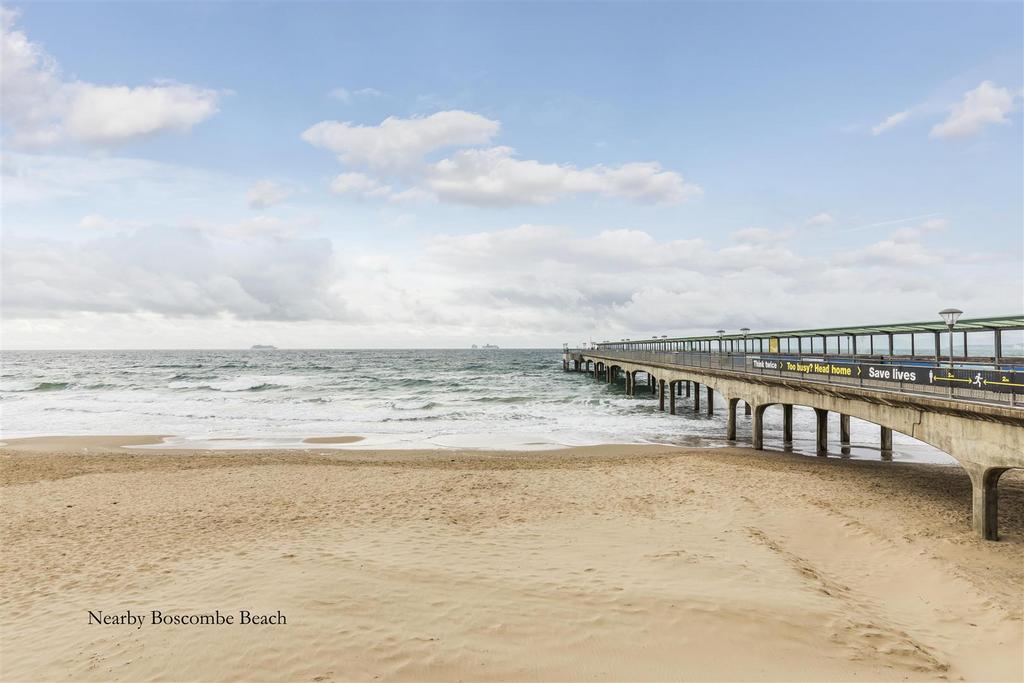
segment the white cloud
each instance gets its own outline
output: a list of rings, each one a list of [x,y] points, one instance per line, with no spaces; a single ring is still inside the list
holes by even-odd
[[[342,173],[334,178],[330,184],[330,192],[341,195],[350,195],[362,198],[386,198],[393,195],[391,186],[383,184],[364,174],[356,172]]]
[[[242,319],[284,320],[343,319],[350,317],[344,303],[329,287],[340,271],[329,241],[276,238],[255,239],[250,233],[242,239],[225,239],[196,229],[146,228],[130,233],[121,233],[80,243],[8,240],[3,253],[3,310],[13,317],[46,317],[79,311],[99,313],[150,313],[168,316],[205,317],[229,315]]]
[[[676,203],[701,194],[701,188],[685,182],[679,174],[665,170],[657,163],[631,163],[616,167],[596,166],[580,169],[570,166],[515,159],[513,149],[506,147],[464,150],[431,166],[426,173],[422,186],[437,194],[441,200],[480,205],[547,204],[562,198],[584,193],[662,203]]]
[[[743,230],[733,244],[718,249],[701,239],[665,240],[641,230],[621,229],[582,234],[558,226],[524,225],[513,229],[428,237],[418,250],[401,254],[347,244],[343,255],[326,240],[300,239],[280,221],[262,218],[235,227],[151,228],[73,243],[7,240],[2,259],[5,344],[32,346],[59,338],[87,315],[95,316],[90,338],[96,345],[125,343],[106,336],[107,324],[138,316],[152,336],[134,343],[151,347],[168,330],[191,329],[191,345],[201,345],[229,330],[246,344],[271,329],[281,332],[280,342],[302,347],[323,344],[370,345],[467,343],[482,338],[554,345],[581,335],[599,338],[728,329],[815,326],[885,319],[918,319],[922,310],[937,310],[952,299],[980,313],[1018,307],[1021,275],[1017,268],[992,265],[1000,257],[1008,265],[1013,255],[971,254],[934,245],[940,226],[920,224],[916,232],[899,229],[883,238],[828,254],[805,248],[807,241],[778,239],[785,233]],[[48,336],[32,338],[31,329],[45,329]],[[288,327],[272,321],[294,321]],[[18,320],[40,321],[22,326]]]
[[[810,217],[805,222],[805,226],[812,227],[821,227],[834,223],[834,218],[829,214],[825,212],[821,212]]]
[[[888,117],[880,123],[872,127],[871,131],[873,135],[877,136],[899,125],[907,120],[910,116],[911,112],[908,110],[903,110],[905,111],[898,112]]]
[[[899,228],[893,231],[890,235],[888,241],[905,244],[920,242],[927,234],[944,231],[948,226],[948,220],[944,219],[931,219],[925,221],[918,225]]]
[[[112,145],[165,132],[185,132],[217,112],[218,92],[183,84],[161,82],[150,86],[106,86],[80,81],[65,81],[56,62],[40,45],[30,41],[24,32],[14,28],[18,13],[4,9],[2,15],[2,60],[0,64],[0,88],[3,92],[1,111],[9,140],[16,145],[41,146],[67,141],[96,145]]]
[[[334,152],[345,164],[388,170],[405,170],[418,165],[426,154],[444,147],[484,144],[490,141],[500,128],[500,123],[469,112],[455,110],[439,112],[427,117],[405,119],[390,117],[377,126],[365,126],[335,121],[321,121],[302,133],[302,139],[317,147]]]
[[[518,159],[509,146],[475,147],[489,142],[500,131],[500,123],[476,114],[458,110],[440,112],[424,118],[402,119],[390,117],[377,126],[360,126],[348,123],[322,121],[305,131],[302,136],[305,141],[338,154],[342,163],[372,171],[373,176],[357,170],[338,175],[329,186],[334,194],[399,201],[429,199],[482,206],[548,204],[561,199],[586,194],[654,203],[678,203],[702,194],[702,188],[654,162],[633,162],[615,166],[599,165],[581,168],[570,165]],[[439,161],[428,164],[426,154],[447,147],[466,147]]]
[[[223,236],[231,238],[293,238],[318,222],[314,219],[306,219],[295,221],[288,221],[272,216],[261,215],[232,223],[205,225],[199,224],[195,227],[206,230],[209,234]]]
[[[264,209],[279,203],[286,199],[291,195],[291,191],[287,188],[272,180],[260,180],[250,187],[246,194],[246,200],[250,208],[255,209]]]
[[[79,227],[89,230],[105,229],[111,227],[111,222],[102,216],[95,214],[91,214],[83,217],[79,223]]]
[[[136,87],[114,86],[100,86],[84,83],[75,83],[65,87],[70,92],[69,103],[63,121],[66,134],[75,139],[98,144],[112,144],[168,131],[185,132],[217,112],[218,93],[188,85],[172,84]]]
[[[948,138],[965,137],[979,133],[986,124],[1010,122],[1007,116],[1014,108],[1014,96],[1009,89],[998,87],[990,81],[984,81],[976,89],[966,92],[962,101],[952,106],[948,118],[932,128],[930,136],[937,138]]]
[[[793,237],[794,232],[790,230],[779,231],[753,227],[739,230],[732,233],[731,237],[733,241],[742,244],[767,244],[784,241]]]

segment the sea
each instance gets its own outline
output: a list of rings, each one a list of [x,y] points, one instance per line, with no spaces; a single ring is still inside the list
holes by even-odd
[[[659,412],[657,398],[639,388],[636,397],[627,396],[622,385],[609,385],[583,373],[563,372],[560,349],[466,349],[462,350],[232,350],[6,351],[0,354],[0,439],[33,436],[150,434],[169,435],[163,448],[302,448],[307,437],[364,436],[354,444],[317,444],[316,449],[497,449],[534,450],[601,444],[665,444],[706,447],[735,445],[725,440],[726,409],[718,396],[713,416],[695,412],[691,399],[678,398],[678,415]],[[829,450],[837,457],[880,459],[878,426],[852,419],[852,447],[840,448],[838,415],[831,415]],[[953,464],[951,457],[904,434],[894,434],[894,460]],[[795,407],[793,452],[814,455],[814,411]],[[782,408],[772,407],[765,414],[765,448],[782,450]],[[751,419],[738,410],[737,445],[750,444]]]

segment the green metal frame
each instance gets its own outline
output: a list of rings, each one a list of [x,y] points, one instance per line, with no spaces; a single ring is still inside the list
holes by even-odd
[[[878,325],[758,332],[751,331],[746,334],[709,335],[685,337],[657,337],[642,339],[631,339],[627,342],[620,340],[607,340],[599,343],[603,344],[640,343],[665,343],[678,342],[753,339],[779,337],[853,336],[883,334],[904,334],[934,332],[947,332],[949,328],[942,321],[926,321],[921,322]],[[1008,330],[1024,330],[1024,315],[1013,315],[986,318],[962,319],[955,324],[955,332],[962,332]]]

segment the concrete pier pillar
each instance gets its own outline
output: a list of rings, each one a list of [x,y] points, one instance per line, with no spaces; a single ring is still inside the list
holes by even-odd
[[[713,402],[714,392],[710,386],[706,386],[706,399],[707,401],[706,412],[708,416],[713,416],[714,400]]]
[[[734,441],[736,440],[736,410],[738,399],[727,399],[727,440]]]
[[[820,456],[827,456],[828,427],[828,411],[824,409],[814,408],[816,416],[816,454]]]
[[[635,380],[633,371],[627,371],[625,375],[625,384],[626,392],[627,396],[633,396],[633,384]]]
[[[753,410],[752,431],[752,445],[755,450],[763,450],[763,417],[767,406],[758,406]]]
[[[791,446],[793,441],[793,408],[792,404],[783,404],[783,444]]]
[[[841,453],[844,455],[849,455],[851,450],[850,446],[851,442],[850,431],[850,416],[846,414],[840,414],[840,437]]]
[[[887,454],[889,459],[891,459],[893,446],[892,428],[880,427],[880,449],[882,452],[884,459]]]
[[[663,380],[659,380],[659,410],[664,413],[665,407],[666,382]]]
[[[670,384],[669,399],[669,411],[670,415],[676,415],[676,395],[679,389],[679,383],[678,381],[673,384]]]
[[[1004,468],[989,468],[971,463],[964,463],[972,482],[972,525],[976,534],[986,540],[998,540],[998,490],[997,486],[1000,476],[1007,470]]]
[[[677,380],[676,385],[676,391],[677,395],[682,396],[682,382]]]
[[[691,381],[687,380],[685,382],[686,391],[685,389],[685,395],[688,399],[691,395]]]
[[[656,395],[656,379],[648,372],[648,382],[649,388],[651,395]]]
[[[698,383],[694,382],[693,398],[694,404],[694,413],[700,413],[700,387]]]

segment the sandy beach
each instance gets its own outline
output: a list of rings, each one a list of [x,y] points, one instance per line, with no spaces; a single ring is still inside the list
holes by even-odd
[[[701,450],[656,446],[605,446],[542,452],[293,450],[289,451],[181,451],[120,448],[123,443],[160,443],[157,437],[14,440],[2,448],[2,594],[0,678],[6,681],[71,680],[365,680],[444,681],[467,680],[919,680],[1020,681],[1024,676],[1022,597],[1024,576],[1024,476],[1010,471],[1000,483],[1001,543],[979,541],[970,533],[968,476],[957,467],[813,458],[738,448]],[[231,625],[151,624],[152,610],[168,615],[233,614]],[[142,625],[90,623],[89,612],[122,615],[145,616]],[[242,611],[286,622],[266,625],[236,623]]]

